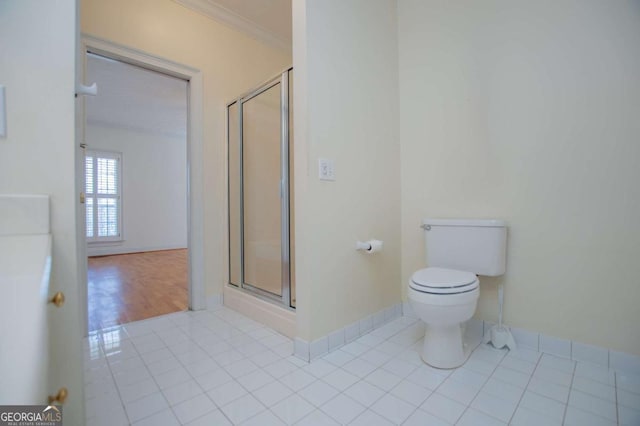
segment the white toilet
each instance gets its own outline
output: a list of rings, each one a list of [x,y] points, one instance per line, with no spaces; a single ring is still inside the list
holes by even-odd
[[[422,226],[425,231],[427,262],[428,268],[415,272],[409,281],[408,296],[410,304],[416,314],[426,325],[424,344],[421,356],[426,363],[434,367],[447,369],[457,367],[465,363],[472,349],[463,342],[463,325],[474,315],[479,295],[479,278],[475,275],[496,276],[504,274],[506,261],[506,223],[500,220],[436,219],[425,219]]]

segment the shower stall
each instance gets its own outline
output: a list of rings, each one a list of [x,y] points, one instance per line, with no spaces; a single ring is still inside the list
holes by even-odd
[[[279,75],[227,105],[229,248],[229,284],[249,292],[260,298],[272,301],[289,308],[295,308],[295,293],[293,251],[293,223],[294,217],[292,207],[293,182],[291,178],[293,144],[291,99],[292,69],[288,69]]]

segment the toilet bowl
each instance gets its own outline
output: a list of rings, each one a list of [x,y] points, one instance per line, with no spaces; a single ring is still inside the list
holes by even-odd
[[[463,337],[463,324],[471,318],[475,312],[479,295],[479,281],[476,275],[472,273],[450,269],[433,267],[420,270],[413,274],[408,284],[408,298],[411,306],[416,314],[426,325],[423,349],[421,354],[422,360],[433,367],[446,369],[455,368],[464,364],[473,348],[465,344]]]

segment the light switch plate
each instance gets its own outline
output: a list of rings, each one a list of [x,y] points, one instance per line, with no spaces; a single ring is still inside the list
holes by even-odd
[[[318,159],[319,175],[319,180],[335,181],[335,165],[333,160],[325,159]]]
[[[6,137],[6,110],[5,91],[5,87],[2,85],[0,85],[0,137]]]

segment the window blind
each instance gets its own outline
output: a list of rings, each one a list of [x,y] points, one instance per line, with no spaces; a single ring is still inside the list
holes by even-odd
[[[86,225],[88,241],[112,241],[121,240],[121,154],[112,152],[87,151],[85,162],[86,183],[85,187],[86,199]]]

